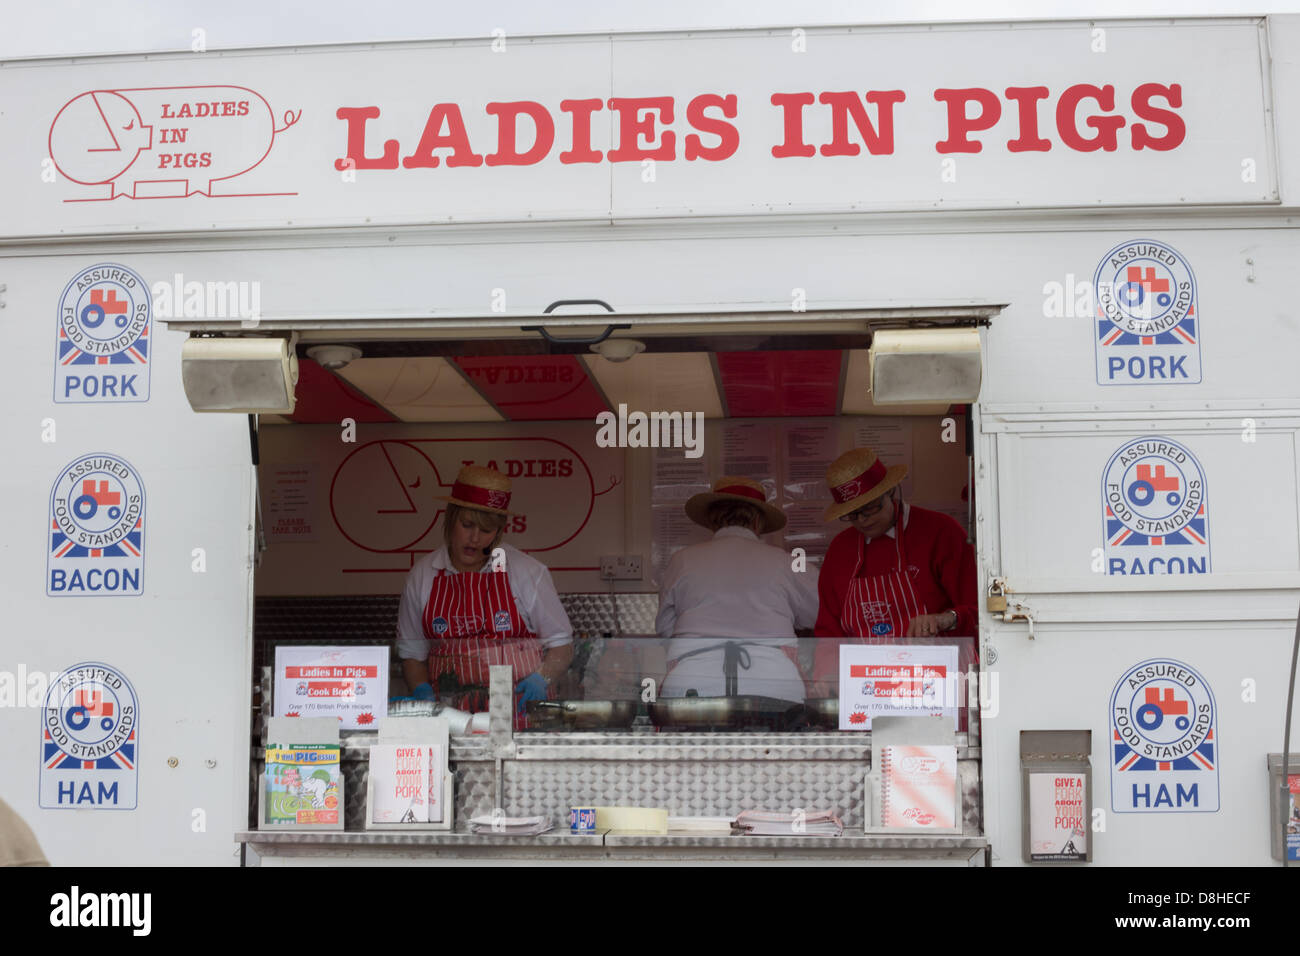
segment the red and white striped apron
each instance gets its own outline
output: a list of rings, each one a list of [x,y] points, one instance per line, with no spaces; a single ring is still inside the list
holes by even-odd
[[[904,549],[901,506],[897,506],[896,520],[894,525],[898,564],[897,570],[874,576],[858,576],[865,560],[866,538],[861,539],[857,566],[849,583],[841,613],[841,626],[845,635],[891,639],[905,638],[911,619],[928,612],[925,605],[918,597],[912,584]]]
[[[544,649],[522,619],[510,588],[508,575],[505,571],[448,573],[441,568],[433,579],[423,618],[424,636],[430,641],[429,666],[431,681],[437,689],[439,676],[454,673],[461,685],[488,686],[490,666],[506,664],[513,668],[513,679],[516,683],[537,670],[542,662]],[[471,695],[457,704],[461,709],[478,711],[487,710],[487,693]],[[516,711],[516,729],[522,729],[527,723]]]

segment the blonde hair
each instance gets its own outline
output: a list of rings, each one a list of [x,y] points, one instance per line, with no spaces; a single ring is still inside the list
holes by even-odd
[[[483,531],[496,532],[490,547],[495,548],[500,544],[507,521],[506,515],[469,508],[453,503],[448,503],[444,517],[444,541],[450,550],[452,529],[464,518],[470,521]]]

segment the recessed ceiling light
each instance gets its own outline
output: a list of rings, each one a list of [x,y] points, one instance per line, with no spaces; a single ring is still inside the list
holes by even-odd
[[[362,356],[361,350],[355,347],[343,345],[318,345],[306,349],[309,357],[323,367],[330,370],[338,370],[345,367]]]
[[[646,347],[644,342],[638,340],[625,338],[608,338],[601,342],[591,345],[590,349],[611,362],[624,362],[643,351]]]

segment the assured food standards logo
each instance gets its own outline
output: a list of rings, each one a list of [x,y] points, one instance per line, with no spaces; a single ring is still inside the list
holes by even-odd
[[[47,690],[42,711],[39,806],[46,809],[136,809],[138,790],[138,700],[132,685],[119,670],[101,662],[86,662],[69,667]]]
[[[144,489],[137,471],[126,461],[110,454],[92,454],[76,459],[63,470],[53,484],[50,501],[46,594],[53,597],[76,596],[141,595],[144,558]]]
[[[1102,494],[1105,571],[1112,575],[1178,574],[1205,574],[1210,572],[1210,550],[1206,501],[1206,482],[1202,466],[1186,447],[1165,437],[1151,436],[1132,440],[1117,450],[1107,463],[1102,476]]]
[[[1202,376],[1195,277],[1185,257],[1168,245],[1145,239],[1125,242],[1108,251],[1094,273],[1093,288],[1097,312],[1094,338],[1098,384],[1108,385],[1200,383]]]
[[[1112,732],[1111,787],[1112,805],[1115,812],[1213,812],[1219,810],[1219,785],[1216,748],[1217,709],[1212,691],[1202,675],[1187,664],[1170,658],[1142,661],[1123,675],[1115,686],[1110,703],[1110,721]]]
[[[108,403],[141,402],[149,400],[150,368],[151,298],[149,288],[140,275],[127,267],[112,263],[101,263],[80,271],[66,286],[58,302],[57,317],[54,401],[58,403]]]

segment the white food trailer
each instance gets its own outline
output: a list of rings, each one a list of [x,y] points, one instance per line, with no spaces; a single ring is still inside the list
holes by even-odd
[[[430,486],[447,487],[462,461],[490,461],[515,479],[526,516],[510,539],[545,561],[566,597],[616,594],[630,634],[670,551],[690,540],[680,501],[727,468],[764,475],[791,520],[783,545],[820,557],[825,463],[857,443],[911,464],[910,499],[957,516],[975,543],[979,580],[980,735],[961,738],[971,788],[961,844],[902,844],[862,837],[865,734],[827,733],[847,755],[836,791],[773,790],[764,797],[842,799],[842,856],[867,862],[910,855],[1012,865],[1030,859],[1030,804],[1092,864],[1257,865],[1271,862],[1269,754],[1281,753],[1291,636],[1300,594],[1300,317],[1294,305],[1300,258],[1300,16],[1080,21],[527,37],[15,61],[0,64],[0,319],[20,361],[7,374],[0,560],[8,618],[0,662],[0,796],[27,820],[54,864],[228,864],[293,858],[293,846],[259,842],[250,825],[250,777],[257,772],[266,618],[395,601],[412,558],[442,542]],[[701,449],[598,445],[597,412],[701,412]],[[602,854],[730,859],[726,842],[606,844]],[[415,859],[475,854],[464,832],[403,847]],[[313,842],[312,853],[393,853],[380,836],[348,833],[351,843]],[[646,351],[615,362],[587,347],[613,324],[605,345],[633,339]],[[463,775],[458,809],[490,812],[494,801]],[[288,381],[297,403],[256,420],[221,409],[273,406]],[[611,554],[635,558],[626,579],[611,583],[598,570]],[[561,837],[497,855],[565,856]],[[723,811],[676,790],[655,795],[705,813]],[[468,739],[451,747],[454,760],[493,762]],[[769,845],[768,860],[804,856],[795,841]]]

